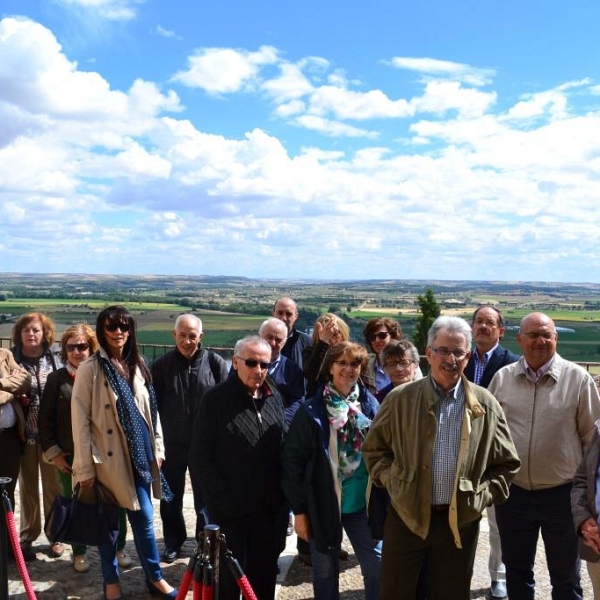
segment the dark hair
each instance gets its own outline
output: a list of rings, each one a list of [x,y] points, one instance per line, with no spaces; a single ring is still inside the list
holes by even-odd
[[[54,343],[55,331],[54,323],[48,316],[41,312],[29,312],[19,317],[12,329],[12,340],[15,346],[22,346],[21,334],[25,327],[34,320],[39,320],[41,324],[43,332],[43,342],[48,348]]]
[[[393,340],[382,350],[382,364],[385,364],[386,361],[392,358],[402,359],[403,358],[409,359],[413,362],[418,365],[420,361],[420,357],[417,349],[408,339],[404,339],[400,340]]]
[[[471,323],[474,323],[475,320],[479,311],[485,308],[491,309],[497,313],[498,321],[498,325],[501,327],[505,327],[504,319],[500,310],[494,306],[488,305],[482,305],[477,308],[474,312],[472,318]]]
[[[97,317],[96,328],[96,336],[101,347],[108,353],[105,329],[105,324],[125,324],[129,325],[129,334],[123,350],[123,358],[130,368],[132,378],[136,367],[139,367],[147,383],[151,383],[151,377],[150,372],[142,356],[139,352],[136,336],[136,329],[134,320],[132,316],[124,306],[112,305],[102,310]]]
[[[382,327],[386,329],[390,335],[391,339],[398,340],[403,338],[403,335],[400,324],[395,320],[388,317],[377,317],[369,320],[364,327],[363,334],[367,345],[372,351],[373,349],[369,337]]]
[[[352,342],[344,341],[332,346],[327,352],[324,358],[320,372],[327,382],[331,380],[330,368],[332,364],[345,354],[348,354],[350,359],[353,360],[360,361],[361,365],[361,371],[363,373],[368,363],[368,355],[367,351],[362,345]]]
[[[66,366],[68,360],[66,346],[68,339],[75,336],[81,336],[86,338],[86,343],[89,345],[90,355],[94,353],[98,348],[98,342],[93,330],[89,325],[80,323],[69,327],[63,334],[61,340],[61,348],[60,355],[63,362]]]

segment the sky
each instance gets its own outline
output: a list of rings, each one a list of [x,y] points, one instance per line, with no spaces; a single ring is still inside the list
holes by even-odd
[[[582,282],[600,282],[600,65],[597,45],[600,4],[596,0],[495,2],[435,0],[315,1],[292,2],[223,0],[214,3],[171,0],[2,0],[0,7],[0,272],[221,275],[299,279],[423,279]]]

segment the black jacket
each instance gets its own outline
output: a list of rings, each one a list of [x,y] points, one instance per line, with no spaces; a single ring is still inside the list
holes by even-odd
[[[339,548],[342,538],[342,530],[340,514],[329,455],[329,441],[330,429],[321,387],[315,395],[300,406],[292,422],[284,444],[283,455],[283,488],[294,514],[309,514],[312,535],[320,552],[334,552]],[[372,420],[380,407],[375,398],[365,387],[360,386],[360,399],[362,413]]]
[[[481,379],[478,385],[482,387],[487,388],[496,372],[501,368],[517,361],[520,357],[501,345],[498,345],[494,352],[493,352],[485,369]],[[477,350],[474,350],[465,369],[464,374],[470,382],[474,382],[475,362],[474,354]]]
[[[186,450],[190,447],[193,426],[202,398],[208,390],[227,378],[227,366],[225,360],[215,353],[200,347],[190,362],[176,349],[156,359],[152,366],[152,378],[157,397],[158,410],[160,415],[164,441],[166,450],[175,447],[180,447]]]
[[[67,369],[63,367],[49,374],[43,392],[38,419],[39,436],[42,449],[45,453],[49,451],[54,455],[57,449],[72,455],[73,451],[73,441],[71,417],[71,398],[74,380]],[[49,456],[46,458],[54,458]]]
[[[190,473],[200,484],[211,521],[218,523],[222,518],[228,520],[241,518],[257,513],[278,513],[286,503],[281,487],[281,450],[286,429],[283,402],[277,390],[267,384],[263,385],[263,398],[254,401],[239,378],[236,371],[232,371],[226,381],[213,388],[204,397],[196,420],[189,458]]]
[[[281,351],[281,354],[293,361],[302,369],[303,367],[303,350],[312,343],[309,335],[303,332],[301,332],[293,328],[284,346]]]

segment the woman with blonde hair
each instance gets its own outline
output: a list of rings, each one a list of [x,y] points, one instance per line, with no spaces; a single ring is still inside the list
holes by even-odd
[[[54,324],[50,318],[41,312],[30,312],[21,316],[14,325],[12,332],[12,339],[14,346],[11,350],[17,363],[27,370],[31,377],[31,383],[21,400],[25,410],[25,447],[21,457],[19,479],[20,509],[20,542],[24,559],[30,561],[36,558],[33,543],[41,533],[41,516],[39,496],[39,482],[41,473],[43,493],[43,503],[44,515],[48,514],[53,501],[60,490],[55,468],[43,460],[39,436],[38,419],[41,399],[48,376],[54,371],[63,366],[60,356],[52,350],[55,333]],[[60,557],[64,551],[64,544],[57,542],[51,545],[50,552],[53,557]]]

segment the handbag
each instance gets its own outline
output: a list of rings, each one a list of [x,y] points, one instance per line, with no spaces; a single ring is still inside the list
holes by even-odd
[[[119,533],[119,508],[113,495],[102,484],[95,482],[93,489],[95,502],[84,502],[81,497],[82,491],[79,482],[75,487],[72,498],[57,495],[45,520],[44,532],[51,543],[60,542],[83,545],[98,546],[107,544],[114,545]]]

